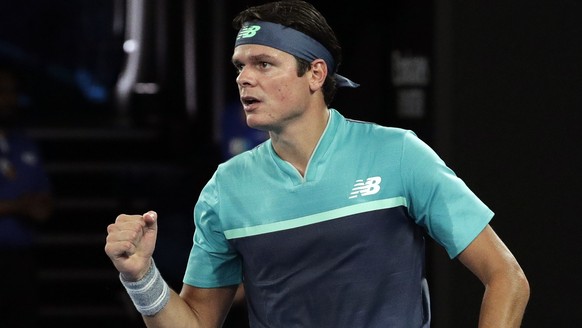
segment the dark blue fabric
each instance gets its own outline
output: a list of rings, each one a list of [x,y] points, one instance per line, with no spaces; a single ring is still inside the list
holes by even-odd
[[[243,257],[245,283],[251,328],[284,327],[352,328],[357,327],[375,328],[396,327],[429,327],[428,289],[424,277],[424,233],[408,216],[405,207],[363,213],[299,228],[232,240],[230,241]],[[340,302],[332,301],[339,298],[344,301]]]

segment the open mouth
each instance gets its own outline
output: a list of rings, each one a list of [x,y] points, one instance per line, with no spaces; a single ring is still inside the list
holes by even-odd
[[[259,100],[253,97],[248,97],[242,97],[241,100],[242,104],[246,106],[248,106],[259,102]]]

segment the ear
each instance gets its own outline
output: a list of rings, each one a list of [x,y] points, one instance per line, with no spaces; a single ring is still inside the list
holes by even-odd
[[[315,91],[322,88],[328,73],[328,69],[326,64],[323,59],[316,59],[311,63],[311,67],[310,74],[310,90]]]

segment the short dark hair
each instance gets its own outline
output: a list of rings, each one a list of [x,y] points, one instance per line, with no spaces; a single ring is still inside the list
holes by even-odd
[[[265,21],[279,24],[290,27],[307,35],[321,43],[332,55],[335,63],[335,67],[328,67],[328,75],[324,83],[323,88],[324,100],[328,106],[334,98],[337,90],[336,82],[333,76],[342,62],[342,51],[341,46],[334,32],[323,15],[311,4],[301,0],[283,0],[250,7],[242,11],[233,19],[232,24],[237,31],[248,21],[257,20]],[[305,72],[311,68],[311,63],[299,58],[295,56],[298,63],[298,75],[302,76]]]

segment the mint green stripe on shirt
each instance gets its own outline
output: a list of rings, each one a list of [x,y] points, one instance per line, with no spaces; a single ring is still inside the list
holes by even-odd
[[[230,239],[239,238],[286,230],[335,219],[355,214],[396,207],[401,206],[407,206],[406,198],[402,197],[390,198],[357,204],[329,211],[283,221],[248,227],[226,230],[224,232],[225,238]]]

